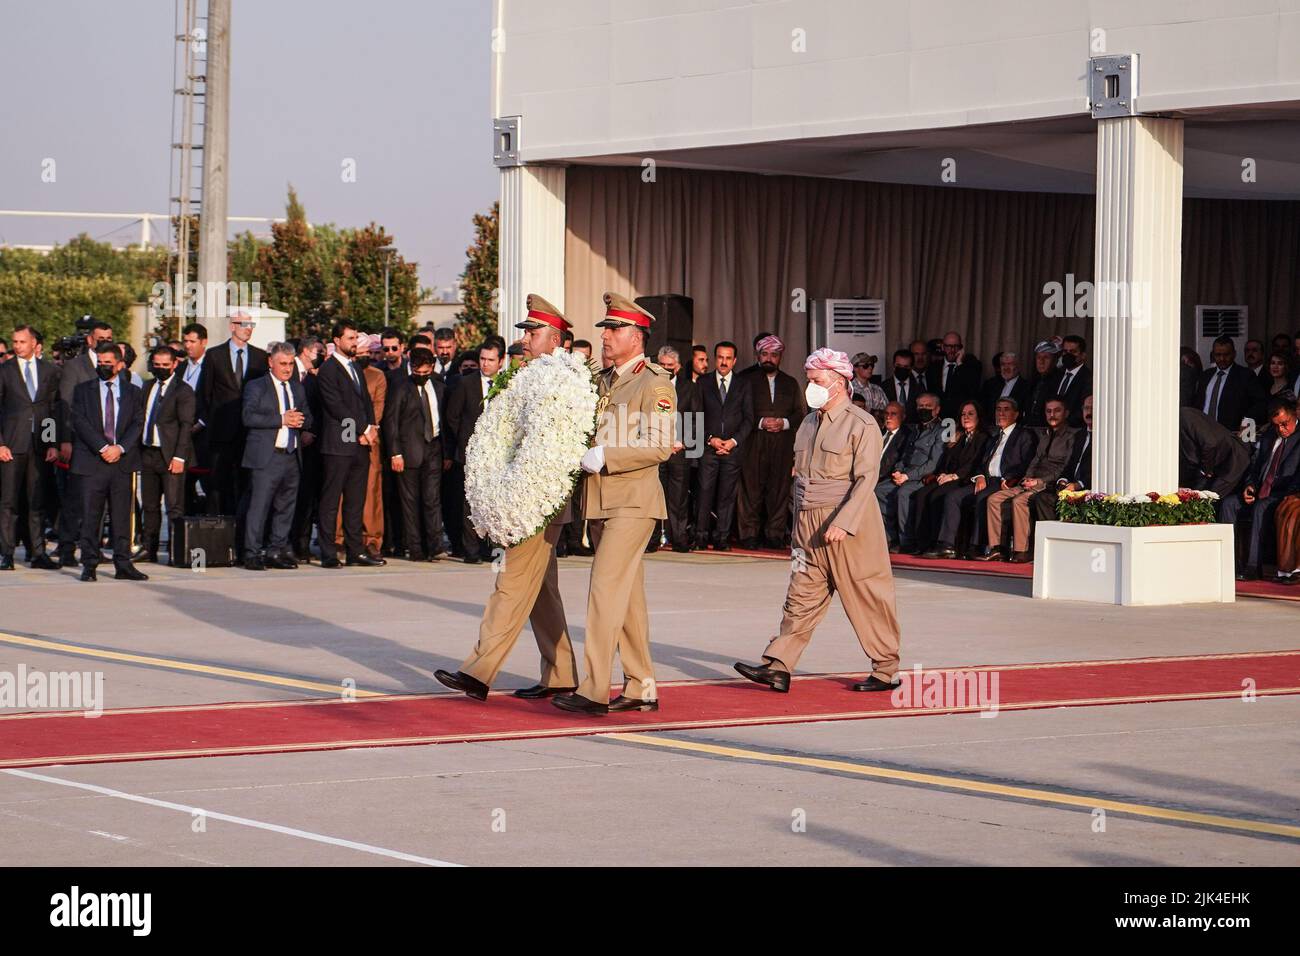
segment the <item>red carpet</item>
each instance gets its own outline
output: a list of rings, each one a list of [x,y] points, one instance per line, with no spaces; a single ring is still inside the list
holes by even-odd
[[[940,571],[944,572],[1033,579],[1033,563],[1011,564],[1004,561],[984,562],[969,560],[943,559],[928,559],[910,555],[895,554],[891,556],[891,565],[894,569]],[[1264,580],[1251,582],[1237,582],[1236,594],[1241,596],[1300,601],[1300,586],[1283,585],[1274,581]],[[725,554],[788,561],[790,557],[789,552],[768,549],[752,550],[734,548]],[[713,554],[717,552],[694,552]]]
[[[895,706],[890,693],[859,694],[848,691],[854,675],[811,675],[795,679],[790,694],[779,694],[740,679],[672,682],[661,685],[661,712],[585,718],[563,712],[546,702],[523,702],[501,692],[482,704],[454,694],[396,696],[345,702],[336,699],[142,708],[108,711],[93,720],[76,713],[41,712],[0,716],[0,768],[46,765],[580,735],[622,730],[666,730],[976,712],[981,706],[965,697],[934,701],[921,698],[925,679],[909,705]],[[1300,650],[1189,657],[988,666],[966,670],[984,676],[989,693],[996,674],[998,710],[1008,710],[1238,697],[1249,678],[1258,695],[1300,694]],[[951,672],[933,671],[935,681]]]

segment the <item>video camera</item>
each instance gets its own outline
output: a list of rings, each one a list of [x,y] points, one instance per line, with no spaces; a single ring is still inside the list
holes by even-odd
[[[55,342],[53,348],[54,352],[66,360],[70,359],[82,354],[86,350],[88,337],[96,320],[92,315],[86,314],[76,320],[74,326],[77,330],[75,334],[62,337]]]

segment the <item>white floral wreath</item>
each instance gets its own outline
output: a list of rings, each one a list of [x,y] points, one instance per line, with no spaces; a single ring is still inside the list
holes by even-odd
[[[580,463],[595,429],[597,390],[592,374],[582,355],[558,351],[501,373],[494,382],[466,449],[465,492],[474,526],[482,537],[508,548],[538,533],[558,514],[573,491]]]

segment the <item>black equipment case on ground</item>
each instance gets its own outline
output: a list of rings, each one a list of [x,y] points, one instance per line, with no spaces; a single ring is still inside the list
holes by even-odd
[[[236,521],[233,516],[195,516],[181,518],[176,524],[171,545],[171,561],[173,566],[194,566],[197,560],[207,567],[229,567],[235,565]]]

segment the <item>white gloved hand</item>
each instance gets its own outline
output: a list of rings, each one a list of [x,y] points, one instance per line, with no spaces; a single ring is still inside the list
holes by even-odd
[[[583,470],[593,474],[598,473],[603,469],[605,463],[604,450],[604,446],[595,446],[587,450],[580,462],[581,467]]]

